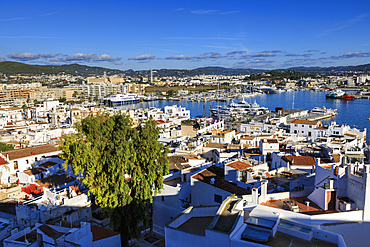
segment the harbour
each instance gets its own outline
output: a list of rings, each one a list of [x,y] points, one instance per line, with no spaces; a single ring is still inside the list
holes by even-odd
[[[295,109],[310,110],[316,107],[325,107],[328,109],[337,109],[337,115],[330,118],[318,115],[312,115],[308,120],[319,120],[326,124],[334,121],[340,124],[344,124],[358,128],[370,128],[370,121],[366,118],[370,117],[368,114],[370,106],[370,99],[362,98],[364,99],[352,100],[329,99],[325,97],[327,92],[323,91],[304,90],[300,91],[288,91],[275,94],[261,94],[246,98],[244,100],[251,104],[256,103],[261,106],[273,110],[277,107],[281,107],[284,109]],[[179,100],[156,100],[158,101],[144,102],[119,106],[116,108],[123,109],[131,109],[156,107],[163,108],[168,105],[180,105],[191,111],[191,117],[200,116],[210,116],[210,109],[216,108],[218,106],[226,106],[230,104],[230,101],[214,101],[210,102]],[[243,99],[233,99],[233,102],[237,103],[242,101]],[[368,132],[367,137],[368,139],[370,137]]]

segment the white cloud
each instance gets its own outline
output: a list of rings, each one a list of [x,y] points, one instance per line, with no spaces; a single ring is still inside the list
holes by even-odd
[[[128,58],[128,60],[151,60],[155,59],[155,56],[150,54],[142,54],[144,55],[139,55],[135,57],[131,58]]]

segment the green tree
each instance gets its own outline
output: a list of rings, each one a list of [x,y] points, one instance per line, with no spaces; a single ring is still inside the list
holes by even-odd
[[[170,97],[174,96],[175,92],[175,91],[171,89],[170,91],[169,89],[167,93],[168,97]]]
[[[151,222],[150,217],[152,212],[151,207],[153,195],[157,194],[163,187],[163,176],[168,174],[168,169],[167,149],[157,142],[159,131],[154,121],[150,120],[134,129],[130,119],[127,115],[98,115],[87,117],[75,126],[78,131],[75,135],[64,136],[61,145],[63,152],[62,156],[67,166],[70,166],[75,174],[80,174],[79,179],[88,187],[90,192],[95,196],[96,203],[109,212],[113,229],[121,233],[122,244],[127,245],[129,239],[139,236],[140,226],[144,226]]]
[[[14,146],[10,144],[5,144],[7,143],[0,142],[0,152],[12,150],[14,149]]]

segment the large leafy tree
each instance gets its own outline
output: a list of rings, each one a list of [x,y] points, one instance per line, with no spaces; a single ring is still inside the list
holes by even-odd
[[[14,149],[14,146],[13,145],[1,142],[0,143],[0,152],[12,150]]]
[[[130,238],[137,237],[139,233],[138,229],[149,222],[151,209],[152,197],[158,193],[163,187],[163,176],[168,173],[167,149],[157,142],[159,131],[155,123],[151,119],[142,125],[133,128],[131,120],[128,116],[120,114],[110,116],[102,114],[87,117],[75,126],[79,134],[64,136],[61,145],[63,152],[62,156],[67,166],[71,167],[75,174],[79,174],[79,178],[89,189],[94,196],[96,203],[101,206],[103,210],[108,210],[110,214],[112,227],[117,231],[121,232],[122,243],[126,245]]]

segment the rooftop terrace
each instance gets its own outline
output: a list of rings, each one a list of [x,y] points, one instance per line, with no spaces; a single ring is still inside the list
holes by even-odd
[[[193,217],[188,220],[178,227],[179,230],[187,232],[198,235],[205,236],[205,229],[210,225],[213,220],[214,217],[212,216],[207,216],[205,217]]]
[[[297,197],[293,198],[287,199],[274,200],[270,200],[260,204],[262,205],[292,211],[289,207],[289,203],[293,203],[299,207],[299,213],[310,215],[324,214],[331,213],[336,213],[338,212],[334,210],[330,210],[326,211],[322,209],[317,205],[306,197]],[[310,202],[307,206],[306,202]]]

